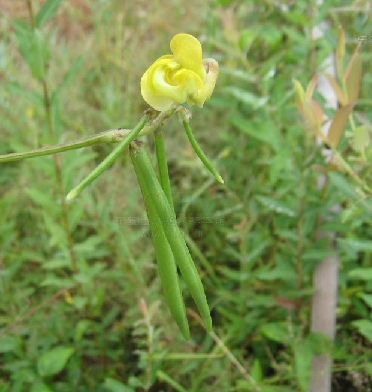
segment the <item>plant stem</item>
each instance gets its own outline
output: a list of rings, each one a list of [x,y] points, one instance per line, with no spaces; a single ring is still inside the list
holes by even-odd
[[[138,135],[143,128],[146,123],[149,119],[149,117],[145,115],[134,128],[125,139],[121,141],[119,145],[88,175],[80,184],[70,191],[66,197],[66,200],[70,200],[76,197],[89,185],[111,166],[118,157],[130,144]]]
[[[57,156],[53,156],[55,171],[59,192],[61,197],[62,215],[63,224],[67,238],[68,248],[69,253],[72,265],[75,272],[77,271],[76,260],[73,248],[73,242],[71,233],[69,225],[68,210],[64,196],[64,189],[63,184],[60,164],[59,160]],[[54,139],[54,132],[52,116],[51,111],[51,106],[50,97],[47,84],[45,79],[43,77],[42,82],[44,95],[45,111],[47,119],[48,128],[49,134],[52,140]]]
[[[223,184],[225,182],[224,181],[220,175],[212,165],[211,163],[202,150],[198,144],[193,134],[190,126],[188,121],[184,121],[182,122],[189,140],[194,150],[202,162],[205,166],[213,175],[217,180],[218,181]]]
[[[53,156],[55,171],[58,187],[59,192],[61,197],[62,214],[62,218],[63,224],[67,239],[67,244],[71,262],[73,269],[76,273],[77,269],[76,264],[76,260],[73,249],[73,243],[69,225],[67,205],[64,199],[64,193],[62,177],[60,165],[58,158],[59,157]],[[44,100],[44,105],[47,124],[49,135],[52,140],[54,140],[54,132],[52,116],[51,109],[51,103],[50,96],[47,84],[45,77],[43,77],[41,81],[43,90]],[[36,28],[35,18],[32,6],[31,0],[27,0],[28,11],[32,29]]]
[[[56,145],[44,147],[28,151],[0,155],[0,163],[5,162],[12,162],[35,157],[49,155],[63,152],[73,150],[104,143],[116,143],[122,141],[130,134],[131,130],[118,128],[109,130],[84,138],[74,141]],[[173,114],[175,108],[173,108],[161,113],[153,120],[148,122],[140,132],[138,137],[150,134],[156,130],[163,122]]]
[[[32,29],[35,29],[36,27],[35,19],[32,5],[32,1],[31,0],[27,0],[27,4],[30,20]]]
[[[332,145],[332,143],[328,142],[327,138],[325,136],[325,142],[330,148],[332,152],[334,157],[338,160],[338,162],[342,167],[354,180],[359,185],[366,191],[369,193],[372,193],[372,189],[356,174],[346,160],[345,160],[337,149],[337,148]],[[324,135],[321,130],[319,124],[317,131]]]

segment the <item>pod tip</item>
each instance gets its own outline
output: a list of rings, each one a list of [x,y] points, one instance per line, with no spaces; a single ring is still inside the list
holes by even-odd
[[[67,194],[66,199],[68,201],[74,199],[77,195],[77,193],[73,190],[72,190]]]
[[[186,341],[189,341],[190,339],[190,333],[188,330],[187,333],[183,333],[183,336]]]
[[[208,317],[208,320],[204,319],[204,324],[207,332],[209,333],[213,331],[212,321],[211,317]]]

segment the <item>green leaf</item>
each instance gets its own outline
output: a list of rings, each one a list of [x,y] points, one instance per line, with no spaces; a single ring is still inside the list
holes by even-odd
[[[359,320],[352,322],[352,325],[356,327],[358,329],[359,333],[365,337],[371,342],[372,342],[372,323],[371,321],[362,319],[363,320]]]
[[[279,151],[281,148],[281,139],[278,131],[274,125],[270,122],[252,122],[247,120],[242,117],[234,116],[232,120],[233,125],[246,134],[255,139],[261,141],[270,145],[274,150]]]
[[[269,198],[264,196],[256,196],[256,199],[266,207],[270,210],[277,212],[275,213],[286,215],[290,217],[294,217],[297,215],[295,211],[289,207],[274,199]]]
[[[306,338],[310,345],[313,353],[314,354],[322,355],[323,354],[330,353],[332,348],[333,342],[329,337],[319,332],[312,332]]]
[[[293,24],[297,24],[303,26],[308,26],[310,25],[310,21],[306,14],[294,11],[290,12],[283,12],[283,17],[290,21]]]
[[[40,356],[37,362],[37,367],[39,375],[43,377],[51,376],[56,374],[63,370],[66,365],[68,360],[75,350],[71,347],[62,347],[62,346],[53,349],[45,353]]]
[[[344,129],[348,120],[350,114],[351,114],[355,104],[350,104],[340,108],[335,115],[333,119],[330,127],[328,133],[327,138],[329,142],[332,146],[337,147],[339,143]]]
[[[327,73],[324,74],[324,75],[327,79],[332,88],[332,89],[336,95],[338,100],[343,106],[347,104],[347,100],[341,88],[334,77],[331,75]]]
[[[42,382],[38,382],[38,383],[33,385],[30,391],[31,392],[53,392],[53,391],[49,386]]]
[[[51,97],[52,102],[57,99],[58,99],[59,95],[65,90],[72,81],[81,68],[82,65],[84,60],[82,56],[78,56],[74,61],[72,65],[69,70],[65,74],[61,83],[57,90],[53,93],[52,98]]]
[[[358,239],[352,238],[347,238],[343,239],[339,239],[337,242],[343,247],[344,247],[350,251],[359,252],[372,252],[372,242],[369,240]],[[364,270],[366,269],[361,269]]]
[[[357,127],[356,127],[353,132],[353,147],[357,152],[364,150],[370,143],[370,132],[366,125],[362,125]]]
[[[301,391],[306,391],[308,388],[310,373],[312,359],[312,355],[313,355],[311,346],[309,341],[306,339],[295,345],[295,371],[299,386]]]
[[[49,270],[58,269],[62,268],[71,267],[71,262],[69,259],[65,258],[66,259],[60,258],[62,259],[54,259],[45,261],[42,266],[45,269]]]
[[[17,94],[18,96],[22,96],[28,100],[32,103],[39,106],[42,106],[44,102],[43,98],[40,94],[27,90],[20,85],[16,82],[10,82],[6,87],[7,91],[12,94]]]
[[[260,332],[266,337],[279,343],[285,344],[288,343],[289,337],[289,327],[287,323],[283,322],[277,322],[275,323],[269,323],[264,325],[260,328]]]
[[[358,48],[357,48],[351,59],[349,64],[345,73],[346,85],[347,92],[348,96],[348,102],[352,103],[358,100],[361,81],[362,75],[362,60],[360,56],[357,52]]]
[[[106,390],[110,392],[136,392],[130,387],[126,386],[122,383],[116,380],[111,378],[106,378],[105,381],[103,385]]]
[[[360,298],[371,308],[372,308],[372,296],[371,294],[359,293],[358,296]]]
[[[23,21],[19,20],[14,20],[13,23],[15,35],[17,39],[20,53],[22,57],[27,64],[29,64],[30,50],[31,44],[31,40],[33,33],[32,29],[25,23]]]
[[[329,173],[328,177],[329,177],[331,184],[338,188],[340,190],[345,194],[345,196],[353,198],[358,198],[359,196],[355,189],[355,187],[350,184],[345,178],[345,177],[339,174],[335,173]]]
[[[260,97],[253,94],[248,91],[240,89],[236,87],[226,87],[223,91],[227,93],[235,98],[239,101],[253,108],[254,109],[256,109],[263,106],[267,103],[268,99],[267,97]]]
[[[46,209],[47,211],[52,212],[55,214],[58,214],[60,206],[59,205],[52,197],[51,195],[45,192],[43,192],[37,189],[29,188],[25,188],[24,190],[29,197],[37,204],[42,207]]]
[[[20,21],[14,21],[13,24],[15,28],[15,33],[19,46],[20,53],[25,62],[27,63],[31,70],[33,77],[40,80],[45,74],[46,63],[48,62],[50,53],[46,42],[41,32],[37,29],[31,30],[27,25]]]
[[[14,337],[12,336],[5,336],[0,339],[0,353],[3,353],[15,351],[19,348],[20,345],[18,340]]]
[[[262,371],[262,367],[259,359],[257,358],[255,358],[250,372],[251,377],[257,382],[260,382],[262,379],[263,374]]]
[[[37,27],[41,27],[45,22],[56,14],[60,5],[64,0],[47,0],[37,14],[35,20]]]
[[[80,320],[77,324],[75,328],[75,333],[74,338],[76,342],[80,342],[82,339],[84,334],[88,329],[91,325],[93,323],[89,320],[83,319],[85,320]]]
[[[348,274],[350,278],[351,278],[363,280],[372,280],[372,268],[357,268],[352,270]]]
[[[45,287],[43,286],[48,286],[60,288],[68,288],[75,285],[75,281],[69,278],[65,278],[53,276],[48,276],[40,282],[40,286]]]
[[[46,65],[49,59],[50,52],[46,42],[39,29],[35,29],[31,40],[30,49],[29,61],[28,62],[29,65],[34,78],[38,79],[42,79],[45,75]]]
[[[296,277],[295,271],[288,265],[284,265],[284,266],[279,265],[274,268],[275,269],[270,270],[262,269],[258,272],[257,277],[258,279],[265,280],[269,281],[278,280],[280,279],[285,281],[294,280]]]

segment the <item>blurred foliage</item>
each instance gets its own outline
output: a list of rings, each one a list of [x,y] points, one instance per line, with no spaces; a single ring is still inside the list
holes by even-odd
[[[31,35],[27,1],[0,0],[0,154],[71,140],[119,126],[128,127],[135,123],[146,106],[139,94],[139,78],[153,60],[166,51],[170,38],[179,31],[194,34],[203,42],[204,56],[218,59],[221,69],[217,89],[203,109],[193,108],[193,128],[201,145],[215,158],[226,184],[218,185],[198,161],[175,119],[166,124],[164,131],[176,209],[189,246],[197,262],[211,307],[216,335],[207,336],[194,313],[190,312],[192,340],[184,342],[164,303],[147,226],[142,224],[145,213],[127,155],[67,208],[76,264],[71,263],[69,242],[62,222],[61,209],[63,194],[59,193],[52,158],[46,157],[0,165],[0,392],[94,391],[119,392],[148,391],[254,391],[257,383],[263,392],[306,391],[312,354],[331,351],[334,359],[333,391],[367,391],[372,383],[371,351],[372,333],[372,254],[371,201],[345,173],[329,173],[326,187],[319,191],[314,165],[324,165],[321,147],[307,130],[294,101],[293,77],[306,86],[327,56],[335,50],[339,24],[344,27],[347,61],[357,44],[357,36],[372,34],[371,14],[365,1],[299,2],[216,0],[210,2],[170,0],[116,2],[108,0],[33,1],[36,29]],[[337,335],[334,347],[321,335],[309,333],[312,270],[321,259],[333,252],[325,238],[317,242],[318,231],[337,232],[337,249],[340,259]],[[104,145],[59,155],[64,194],[79,182],[113,147]],[[354,110],[358,123],[371,124],[371,73],[363,71],[360,98]],[[53,137],[49,134],[42,80],[48,84]],[[323,39],[312,40],[310,29],[326,20],[330,25]],[[361,59],[367,69],[372,57],[371,45],[361,47]],[[347,124],[339,149],[347,157],[351,154],[346,137],[351,127]],[[366,180],[370,183],[370,165],[356,161]],[[342,211],[331,210],[338,203]]]

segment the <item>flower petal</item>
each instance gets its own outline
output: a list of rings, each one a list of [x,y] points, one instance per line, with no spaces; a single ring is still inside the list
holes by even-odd
[[[194,72],[188,69],[182,69],[178,71],[173,75],[173,80],[175,80],[177,84],[178,85],[184,89],[187,93],[188,94],[192,94],[196,92],[200,89],[203,88],[203,82],[201,78]]]
[[[142,96],[147,103],[156,110],[163,111],[167,110],[171,107],[174,102],[174,100],[168,97],[158,95],[154,92],[148,79],[148,71],[141,77],[141,92]]]
[[[166,76],[167,66],[158,66],[153,73],[152,78],[150,82],[158,95],[169,97],[178,103],[182,103],[186,101],[187,95],[187,91],[183,85],[176,85],[174,86],[166,82]]]
[[[170,43],[170,48],[174,55],[174,60],[183,67],[196,73],[201,79],[203,81],[205,76],[205,72],[202,63],[202,48],[200,43],[194,36],[187,34],[176,34],[172,39]]]
[[[210,98],[213,92],[219,73],[219,69],[218,62],[213,59],[204,59],[204,63],[208,69],[208,71],[205,82],[203,87],[188,97],[187,102],[191,105],[197,104],[199,107],[203,107],[206,100]]]

